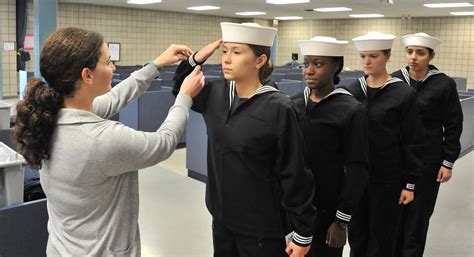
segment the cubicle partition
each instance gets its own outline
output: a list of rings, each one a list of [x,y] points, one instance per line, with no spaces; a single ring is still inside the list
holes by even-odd
[[[46,247],[48,238],[47,223],[48,219],[47,206],[47,199],[43,199],[22,204],[0,208],[0,256],[5,257],[42,257],[46,256]]]

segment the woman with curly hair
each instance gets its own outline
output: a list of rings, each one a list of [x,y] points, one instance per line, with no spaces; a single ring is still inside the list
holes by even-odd
[[[177,98],[162,126],[154,134],[136,131],[121,124],[107,119],[118,112],[147,89],[152,79],[159,75],[159,68],[184,59],[192,53],[186,46],[172,45],[149,65],[135,72],[128,78],[111,90],[111,83],[114,66],[110,60],[109,51],[103,37],[98,33],[76,28],[64,28],[53,33],[46,41],[40,57],[40,72],[44,79],[36,78],[29,81],[24,99],[17,104],[17,119],[12,133],[18,144],[18,152],[22,154],[32,168],[40,170],[41,183],[47,197],[49,239],[47,246],[47,256],[140,256],[140,240],[138,224],[138,170],[155,164],[169,157],[174,150],[186,124],[193,97],[200,91],[204,83],[203,73],[197,68],[185,79]]]

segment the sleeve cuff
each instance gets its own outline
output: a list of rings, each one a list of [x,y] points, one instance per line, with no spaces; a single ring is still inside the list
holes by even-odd
[[[405,188],[403,189],[410,191],[414,191],[415,189],[415,184],[411,183],[406,183]]]
[[[452,169],[454,165],[454,163],[444,160],[442,164],[442,166],[443,166],[449,169]]]
[[[305,247],[311,245],[313,237],[313,236],[306,237],[302,236],[295,232],[293,237],[292,242],[301,247]]]
[[[188,56],[188,61],[192,68],[193,67],[194,67],[198,65],[202,65],[205,61],[201,62],[197,62],[194,57],[196,57],[194,56],[198,53],[197,52],[193,53],[189,58]]]
[[[339,210],[337,210],[336,215],[336,219],[344,223],[349,223],[351,219],[351,215],[349,214],[344,213]]]

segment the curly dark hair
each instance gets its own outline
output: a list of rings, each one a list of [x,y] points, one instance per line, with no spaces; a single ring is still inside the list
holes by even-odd
[[[100,57],[100,50],[104,43],[103,37],[98,33],[79,28],[63,28],[53,33],[46,41],[40,55],[40,72],[44,79],[38,78],[32,78],[28,83],[24,96],[24,100],[17,103],[17,117],[13,128],[12,135],[17,142],[17,151],[23,155],[29,165],[34,169],[41,169],[43,161],[50,158],[51,143],[57,121],[57,114],[63,106],[65,97],[73,97],[76,90],[76,83],[81,77],[82,69],[87,68],[94,70]]]

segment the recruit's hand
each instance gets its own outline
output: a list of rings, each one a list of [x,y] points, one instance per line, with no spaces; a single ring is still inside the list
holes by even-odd
[[[447,168],[443,166],[441,166],[439,170],[437,178],[437,182],[438,182],[442,183],[447,182],[451,179],[452,175],[452,170]]]
[[[326,244],[330,246],[330,247],[339,248],[343,247],[346,243],[347,237],[347,232],[346,228],[341,228],[337,223],[333,222],[328,229],[326,239]]]
[[[179,61],[186,60],[186,58],[192,54],[192,53],[191,49],[186,46],[182,45],[178,45],[172,44],[158,57],[154,60],[155,64],[159,66],[160,67],[162,67],[173,64]]]
[[[211,56],[221,45],[223,41],[221,39],[218,40],[206,46],[197,52],[194,58],[198,63],[202,63],[203,62]]]
[[[408,204],[412,201],[413,201],[414,197],[414,192],[403,189],[400,196],[399,200],[399,204],[407,205]]]
[[[287,245],[286,252],[290,257],[304,257],[308,252],[310,248],[310,246],[304,247],[299,246],[295,244],[292,242],[291,242]]]
[[[194,69],[184,80],[181,87],[180,92],[185,94],[191,97],[192,98],[196,96],[202,89],[204,85],[205,79],[200,65],[199,65],[194,68]]]

